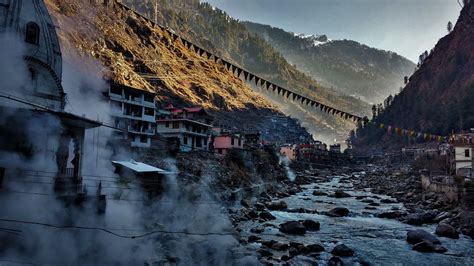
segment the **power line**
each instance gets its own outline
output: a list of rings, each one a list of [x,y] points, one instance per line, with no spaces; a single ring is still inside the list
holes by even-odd
[[[114,230],[130,231],[143,232],[147,233],[136,235],[127,235],[119,234],[113,231],[114,229],[103,228],[99,227],[86,226],[70,225],[62,225],[46,223],[41,222],[10,219],[0,218],[0,221],[10,223],[36,225],[54,228],[59,229],[73,229],[82,230],[99,231],[107,233],[120,238],[129,239],[133,239],[142,238],[156,234],[175,234],[197,236],[235,236],[235,233],[231,232],[191,232],[187,231],[157,230],[148,231],[131,229],[116,229]]]

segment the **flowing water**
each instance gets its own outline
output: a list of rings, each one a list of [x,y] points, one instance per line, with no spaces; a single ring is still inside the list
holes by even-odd
[[[310,210],[316,210],[320,213],[327,211],[335,207],[346,207],[351,211],[348,217],[335,218],[320,214],[291,213],[282,211],[275,211],[271,212],[277,219],[266,223],[274,226],[266,226],[263,234],[256,234],[264,240],[276,240],[283,243],[288,243],[292,241],[304,244],[322,244],[325,249],[315,261],[324,266],[332,256],[329,251],[338,244],[343,243],[356,251],[355,257],[343,258],[344,264],[355,265],[366,261],[372,265],[474,265],[474,241],[463,235],[457,240],[439,237],[443,246],[449,250],[445,254],[430,253],[421,253],[412,250],[412,246],[405,241],[408,229],[423,229],[433,234],[437,225],[421,226],[411,226],[395,220],[377,218],[376,214],[386,211],[395,210],[405,210],[401,203],[381,204],[374,210],[367,210],[368,203],[361,200],[372,200],[377,203],[382,199],[391,199],[390,197],[370,193],[368,190],[357,190],[353,188],[352,183],[346,181],[340,182],[342,177],[334,177],[328,182],[318,183],[302,186],[304,191],[283,199],[288,205],[288,209],[302,208]],[[309,219],[320,222],[322,228],[318,231],[309,231],[303,236],[282,234],[278,229],[278,225],[285,221]],[[335,190],[342,189],[353,196],[348,198],[337,198],[325,196],[312,196],[315,186],[318,191],[326,192],[330,196]],[[250,229],[262,225],[257,221],[248,221],[241,224],[244,235],[251,235]],[[288,253],[271,250],[275,257],[279,257]],[[249,244],[258,249],[260,243]]]

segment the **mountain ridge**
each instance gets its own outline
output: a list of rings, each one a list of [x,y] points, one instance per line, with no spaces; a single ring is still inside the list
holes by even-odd
[[[311,35],[307,36],[286,31],[282,29],[262,24],[245,21],[243,23],[249,31],[259,35],[266,40],[291,63],[301,71],[317,80],[324,85],[335,88],[341,92],[375,103],[382,102],[388,95],[397,93],[402,85],[404,77],[412,74],[415,66],[411,61],[393,52],[378,49],[350,40],[329,40],[326,35],[316,35],[322,39],[315,38]]]

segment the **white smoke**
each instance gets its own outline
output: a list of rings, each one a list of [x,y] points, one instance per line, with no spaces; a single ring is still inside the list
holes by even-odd
[[[296,178],[296,174],[294,172],[290,167],[290,162],[289,158],[285,155],[279,155],[279,164],[283,166],[285,168],[286,174],[288,178],[291,182],[294,182]]]

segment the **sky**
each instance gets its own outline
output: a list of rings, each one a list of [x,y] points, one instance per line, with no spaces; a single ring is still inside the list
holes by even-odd
[[[395,52],[406,57],[414,62],[418,61],[419,56],[423,51],[432,49],[440,38],[447,34],[447,25],[448,21],[456,22],[461,9],[456,0],[203,0],[220,9],[225,11],[233,17],[237,19],[272,25],[295,33],[314,34],[320,35],[325,34],[331,39],[345,39],[354,40],[372,47]]]

